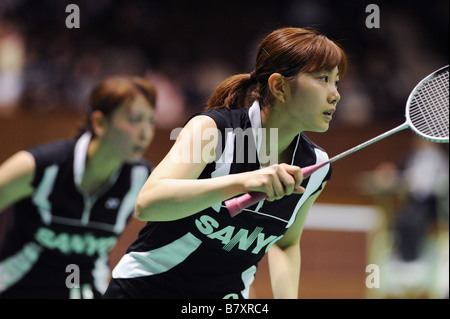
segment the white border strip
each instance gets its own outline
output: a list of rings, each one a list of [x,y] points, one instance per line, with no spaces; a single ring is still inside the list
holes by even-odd
[[[349,205],[327,204],[320,204],[316,203],[312,207],[305,223],[305,229],[318,229],[325,230],[348,231],[359,231],[363,232],[371,230],[377,227],[381,221],[381,213],[375,206]]]

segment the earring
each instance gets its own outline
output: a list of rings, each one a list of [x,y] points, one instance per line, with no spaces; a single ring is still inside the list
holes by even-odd
[[[285,99],[284,98],[280,101],[283,103],[285,103]]]

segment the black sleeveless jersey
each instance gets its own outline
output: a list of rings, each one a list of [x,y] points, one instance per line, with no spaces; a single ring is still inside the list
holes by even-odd
[[[124,297],[129,298],[248,298],[249,287],[253,280],[258,264],[270,246],[280,239],[295,220],[298,211],[308,197],[320,190],[323,182],[329,179],[331,174],[330,165],[326,165],[304,180],[302,185],[306,188],[305,194],[294,194],[273,202],[263,201],[245,210],[240,214],[232,218],[222,202],[193,215],[179,220],[167,222],[148,222],[113,271],[113,279],[104,297],[108,298]],[[209,110],[198,114],[209,116],[215,121],[220,132],[220,138],[216,161],[206,166],[199,178],[207,178],[255,170],[261,167],[257,154],[262,129],[259,103],[255,102],[250,108]],[[327,160],[328,156],[322,149],[313,143],[303,134],[299,134],[294,141],[295,149],[291,164],[303,167]]]
[[[90,134],[86,133],[77,140],[62,140],[34,147],[27,150],[33,155],[36,165],[35,175],[32,183],[35,190],[31,197],[26,198],[13,205],[0,255],[0,298],[88,298],[101,296],[106,289],[110,276],[109,261],[108,254],[123,231],[134,210],[136,197],[151,172],[151,164],[144,160],[137,163],[124,164],[97,193],[90,195],[84,192],[80,186],[85,167],[85,163]]]

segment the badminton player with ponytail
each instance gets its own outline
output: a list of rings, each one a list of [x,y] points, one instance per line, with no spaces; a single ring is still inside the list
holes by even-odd
[[[59,299],[74,298],[99,298],[106,290],[111,273],[109,266],[109,254],[134,211],[134,204],[139,191],[150,174],[151,165],[141,157],[153,139],[154,129],[153,125],[156,91],[152,84],[142,78],[121,76],[111,76],[101,81],[91,92],[85,125],[77,138],[51,142],[19,151],[0,165],[0,212],[11,206],[7,229],[0,252],[0,298],[55,298]]]
[[[136,212],[139,219],[148,222],[113,271],[113,276],[104,298],[247,298],[259,262],[268,251],[271,282],[275,298],[297,298],[300,272],[300,239],[304,222],[311,206],[320,194],[331,175],[330,165],[325,165],[307,178],[303,178],[300,168],[328,160],[327,153],[308,138],[304,132],[327,132],[340,97],[337,85],[347,68],[347,56],[337,44],[315,30],[299,28],[280,28],[267,35],[258,46],[255,69],[249,74],[239,74],[226,79],[211,96],[204,111],[191,117],[181,131],[171,150],[155,169],[141,190],[136,202]],[[224,204],[226,200],[249,192],[263,192],[267,197],[232,218]]]

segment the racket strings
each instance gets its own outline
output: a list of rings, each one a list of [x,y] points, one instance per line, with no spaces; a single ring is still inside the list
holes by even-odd
[[[447,69],[430,80],[417,90],[411,102],[409,109],[409,114],[411,122],[418,132],[425,137],[432,140],[444,138],[448,140],[449,136],[449,80],[448,69]]]

